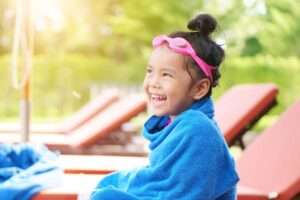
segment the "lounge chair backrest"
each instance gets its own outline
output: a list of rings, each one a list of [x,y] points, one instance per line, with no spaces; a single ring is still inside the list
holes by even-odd
[[[146,110],[147,104],[146,98],[142,95],[138,94],[132,94],[124,97],[104,110],[89,121],[83,126],[80,127],[74,131],[70,135],[70,140],[71,146],[75,148],[80,147],[84,147],[89,145],[106,136],[110,133],[118,128],[124,123],[141,112]]]
[[[71,132],[89,120],[93,117],[98,113],[105,109],[106,107],[118,99],[119,95],[119,91],[115,90],[108,90],[103,92],[99,95],[94,98],[89,102],[82,107],[68,118],[58,125],[59,131],[60,132],[67,133],[67,134]]]
[[[224,135],[226,141],[230,145],[240,136],[246,131],[264,114],[274,105],[276,101],[276,97],[278,93],[278,88],[275,84],[269,83],[264,83],[260,84],[243,84],[234,86],[225,93],[216,101],[215,106],[215,117]]]
[[[255,188],[269,192],[278,192],[280,195],[280,199],[289,199],[299,192],[300,192],[300,99],[295,104],[291,106],[280,116],[276,122],[260,134],[245,150],[237,162],[237,169],[241,179],[239,184]]]

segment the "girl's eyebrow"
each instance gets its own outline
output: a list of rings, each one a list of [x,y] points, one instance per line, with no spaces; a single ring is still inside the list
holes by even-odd
[[[171,67],[162,67],[161,70],[164,71],[165,71],[176,74],[177,73],[176,70],[175,70]],[[148,63],[147,68],[155,68],[150,64],[149,65]]]
[[[161,70],[164,71],[169,72],[173,74],[176,74],[177,73],[176,70],[172,69],[174,68],[166,67],[162,67]]]
[[[153,68],[153,66],[149,64],[148,63],[146,67],[149,68]]]
[[[170,67],[166,66],[167,67],[162,67],[159,69],[166,71],[174,72],[174,73],[177,71],[172,68],[174,67]],[[156,68],[150,64],[149,65],[148,63],[147,68]]]

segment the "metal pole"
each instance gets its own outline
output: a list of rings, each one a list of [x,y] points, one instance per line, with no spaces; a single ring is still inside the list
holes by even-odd
[[[20,93],[20,109],[21,129],[21,142],[29,142],[31,118],[31,102],[30,104],[31,96],[31,79],[30,81],[31,75],[31,53],[33,49],[33,33],[32,28],[31,5],[31,0],[23,0],[23,4],[24,8],[23,13],[24,14],[23,19],[23,24],[21,36],[21,44],[22,68],[22,73],[25,78],[25,82],[24,87],[21,88]]]

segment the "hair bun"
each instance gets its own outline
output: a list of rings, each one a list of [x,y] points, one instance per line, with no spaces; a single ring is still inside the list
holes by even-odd
[[[187,27],[191,30],[196,31],[198,31],[202,33],[203,35],[208,36],[213,32],[214,32],[217,27],[217,22],[215,18],[208,14],[198,14],[194,19],[190,20]]]

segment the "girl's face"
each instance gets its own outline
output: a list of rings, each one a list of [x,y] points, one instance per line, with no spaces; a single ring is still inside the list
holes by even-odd
[[[192,85],[192,80],[186,69],[185,61],[184,60],[184,56],[178,53],[171,51],[165,44],[154,49],[150,57],[147,68],[147,72],[144,81],[144,88],[146,93],[149,100],[151,109],[155,115],[159,116],[168,115],[173,119],[182,112],[189,108],[193,103],[193,99],[191,91]]]

